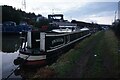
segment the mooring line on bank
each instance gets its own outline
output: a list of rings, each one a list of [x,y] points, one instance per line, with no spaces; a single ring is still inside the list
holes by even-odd
[[[16,68],[3,80],[8,80],[10,77],[14,72],[16,70],[20,68],[20,65],[21,67],[30,56],[29,54],[26,58],[27,59],[23,59],[25,60]]]

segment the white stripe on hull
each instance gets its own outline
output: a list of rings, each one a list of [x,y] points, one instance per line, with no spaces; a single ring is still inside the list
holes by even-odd
[[[40,55],[40,56],[31,56],[31,55],[30,56],[29,55],[21,54],[18,56],[21,57],[21,58],[26,59],[28,57],[28,59],[27,60],[34,61],[34,60],[43,60],[43,59],[46,59],[46,55]],[[29,56],[29,57],[28,56]]]
[[[86,35],[77,39],[70,42],[66,44],[64,44],[64,45],[54,49],[48,50],[46,51],[49,52],[62,48],[71,44],[78,41],[79,40],[84,38],[90,35],[90,33]]]

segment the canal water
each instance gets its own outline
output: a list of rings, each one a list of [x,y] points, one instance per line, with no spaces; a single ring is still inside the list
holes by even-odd
[[[7,34],[9,35],[3,35],[2,38],[2,50],[0,50],[1,51],[3,52],[0,52],[1,55],[2,53],[2,78],[3,80],[8,77],[12,72],[13,74],[8,78],[12,79],[11,78],[17,79],[21,79],[24,77],[22,76],[17,74],[17,76],[14,71],[18,66],[14,65],[13,61],[15,60],[13,59],[16,59],[19,53],[19,48],[21,43],[20,36],[21,35],[11,35]]]
[[[13,62],[14,60],[15,59],[16,59],[19,53],[18,48],[19,50],[20,42],[20,36],[18,35],[11,35],[7,34],[9,35],[3,35],[2,38],[2,51],[1,49],[2,53],[1,51],[0,54],[2,54],[2,78],[7,78],[14,70],[17,66],[15,66]],[[13,74],[9,77],[12,78],[20,78],[20,76],[16,76]]]

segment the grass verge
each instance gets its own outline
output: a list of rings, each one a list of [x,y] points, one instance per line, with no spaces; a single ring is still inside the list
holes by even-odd
[[[102,34],[102,32],[99,32],[85,39],[78,44],[72,49],[66,53],[61,56],[57,61],[57,62],[50,66],[52,68],[57,72],[57,77],[66,77],[64,75],[68,73],[74,66],[76,61],[78,61],[82,54],[84,54],[84,51],[87,49],[85,48],[89,46],[87,45],[92,46],[90,45],[92,41],[96,40],[100,39],[99,38]]]
[[[118,54],[118,44],[117,39],[114,34],[111,30],[104,32],[104,35],[98,43],[94,49],[93,54],[97,56],[94,56],[90,57],[88,64],[87,62],[87,67],[88,67],[84,72],[83,78],[118,78],[119,72],[120,72],[119,63],[120,62],[119,57],[120,59],[120,54]]]

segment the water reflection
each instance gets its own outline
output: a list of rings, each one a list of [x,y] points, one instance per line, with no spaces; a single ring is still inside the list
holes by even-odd
[[[16,58],[17,58],[19,54],[19,50],[18,50],[20,46],[21,43],[19,42],[21,42],[20,37],[20,35],[3,35],[2,38],[2,51],[1,49],[2,53],[1,51],[0,54],[3,54],[1,55],[0,56],[1,58],[2,56],[2,79],[4,79],[8,77],[13,71],[14,73],[8,78],[11,78],[22,79],[20,80],[25,79],[31,77],[32,77],[32,75],[36,73],[37,69],[37,68],[25,66],[23,66],[25,67],[21,66],[17,69],[15,68],[19,67],[13,64],[15,63],[13,63]]]
[[[14,59],[18,56],[19,52],[18,51],[13,53],[8,53],[0,52],[1,55],[2,53],[2,78],[6,78],[17,66],[16,67],[13,63]],[[14,75],[10,76],[13,78],[14,78]]]
[[[2,53],[1,51],[0,54],[3,54],[1,55],[0,56],[1,58],[2,56],[2,78],[6,78],[17,66],[16,67],[13,63],[14,59],[16,59],[19,53],[18,48],[19,50],[20,44],[21,39],[20,41],[20,35],[11,35],[7,34],[9,35],[2,35],[2,51],[1,49]],[[15,78],[15,76],[13,75],[10,77]],[[17,78],[20,78],[18,75]]]
[[[13,64],[15,63],[13,63],[14,59],[16,59],[18,57],[19,53],[19,51],[13,53],[9,53],[0,52],[0,55],[2,53],[2,78],[3,80],[7,78],[8,78],[8,80],[12,78],[23,80],[23,79],[26,80],[24,79],[29,78],[33,76],[33,74],[35,74],[37,70],[37,66],[36,68],[32,66],[33,67],[25,66],[20,66],[20,68],[17,64],[17,66]],[[7,77],[12,73],[13,73],[9,78]]]
[[[8,53],[17,51],[19,48],[21,39],[20,41],[20,35],[3,35],[2,38],[2,51],[4,52],[8,52]]]

